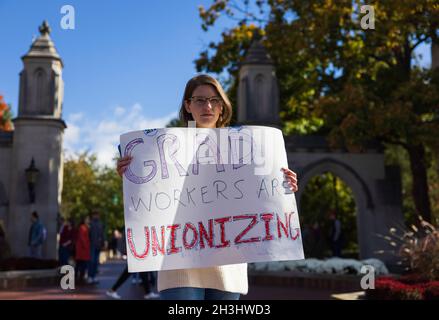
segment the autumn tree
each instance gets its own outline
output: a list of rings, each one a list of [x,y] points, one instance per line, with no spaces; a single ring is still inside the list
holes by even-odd
[[[310,0],[306,1],[283,0],[243,1],[224,0],[214,1],[209,8],[199,7],[203,30],[209,30],[222,15],[236,21],[236,25],[224,31],[220,41],[210,43],[195,62],[198,71],[218,73],[229,72],[231,79],[231,88],[236,87],[237,73],[254,34],[262,34],[264,44],[275,63],[280,88],[283,126],[285,134],[325,134],[332,146],[344,146],[353,152],[362,152],[371,143],[377,141],[386,146],[400,146],[408,154],[412,179],[412,196],[417,213],[423,216],[427,221],[431,221],[431,207],[429,197],[427,170],[430,164],[426,154],[430,145],[437,145],[439,128],[439,73],[423,69],[415,64],[415,51],[420,45],[438,41],[439,6],[432,0],[408,1],[349,1],[345,0],[333,1]],[[375,29],[363,29],[360,22],[363,16],[359,9],[366,4],[374,8]]]
[[[1,94],[0,96],[0,131],[12,131],[13,129],[13,125],[11,119],[12,119],[12,115],[11,108],[4,100],[3,96]]]

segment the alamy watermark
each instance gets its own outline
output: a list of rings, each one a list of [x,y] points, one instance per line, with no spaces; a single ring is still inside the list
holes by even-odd
[[[375,29],[375,15],[374,6],[370,5],[361,5],[360,10],[362,14],[366,13],[361,19],[360,24],[362,29],[366,30],[369,29]]]
[[[74,30],[75,28],[75,8],[71,5],[63,5],[61,8],[60,13],[65,15],[61,17],[60,26],[60,27],[65,30]]]
[[[366,274],[361,278],[360,285],[363,290],[371,289],[375,289],[375,269],[373,266],[369,265],[363,265],[360,270],[361,274]]]
[[[75,288],[75,271],[73,266],[69,265],[63,265],[60,270],[60,274],[65,274],[61,279],[60,283],[60,287],[64,290],[74,290]]]

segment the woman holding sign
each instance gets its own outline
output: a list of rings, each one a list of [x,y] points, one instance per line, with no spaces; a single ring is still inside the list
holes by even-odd
[[[245,263],[204,268],[200,268],[159,271],[158,280],[158,290],[162,299],[167,300],[238,300],[241,294],[247,294],[248,290],[247,267]],[[180,111],[180,119],[187,125],[189,121],[195,121],[198,128],[221,128],[229,125],[232,115],[232,106],[225,92],[219,82],[211,76],[205,75],[198,75],[187,82]],[[284,173],[292,192],[297,192],[297,177],[294,172],[286,168],[281,168]],[[132,160],[131,156],[118,159],[117,170],[121,177]]]

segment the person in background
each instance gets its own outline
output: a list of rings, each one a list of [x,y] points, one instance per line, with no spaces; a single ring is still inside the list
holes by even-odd
[[[326,243],[324,234],[322,228],[319,223],[319,222],[315,221],[313,225],[312,230],[313,236],[315,241],[315,245],[314,256],[319,259],[323,259],[325,255]]]
[[[335,257],[341,257],[342,246],[343,242],[343,237],[341,221],[337,218],[337,213],[333,210],[332,209],[329,213],[329,218],[331,222],[330,227],[330,232],[329,237],[332,254]]]
[[[149,272],[141,272],[140,275],[143,284],[146,280],[147,281],[149,282],[149,286],[151,289],[150,293],[144,296],[146,297],[143,298],[147,299],[159,297],[161,296],[158,293],[154,292],[156,290],[157,286],[157,271],[151,271]]]
[[[71,256],[73,251],[74,239],[74,235],[73,226],[71,221],[67,219],[64,219],[64,221],[60,231],[59,254],[59,262],[61,266],[69,264],[69,259]]]
[[[32,223],[29,232],[28,244],[29,248],[29,253],[31,257],[42,259],[42,248],[45,238],[45,229],[42,223],[40,222],[38,213],[34,210],[31,215],[31,221]]]
[[[118,230],[118,234],[117,251],[117,258],[120,259],[127,259],[126,252],[125,232],[125,231],[124,227],[123,229]]]
[[[152,272],[143,272],[132,274],[128,273],[128,265],[127,265],[117,280],[111,288],[106,293],[106,295],[114,299],[121,299],[121,296],[116,292],[128,278],[132,275],[138,274],[140,277],[142,286],[145,292],[144,299],[151,299],[158,298],[159,294],[155,293],[154,290],[155,285],[153,280],[154,276]],[[126,244],[125,231],[123,231],[122,234],[121,242],[123,242],[121,246],[121,252],[125,257],[127,253]]]
[[[89,217],[87,216],[82,218],[78,228],[76,236],[75,249],[75,254],[76,268],[75,272],[77,276],[78,283],[83,283],[85,279],[85,276],[87,272],[89,262],[91,258],[91,254],[89,232],[89,226],[88,228],[89,221]]]
[[[154,292],[154,286],[152,280],[152,272],[141,272],[137,274],[139,274],[141,281],[142,286],[145,292],[144,299],[151,299],[158,298],[160,295]],[[112,287],[106,293],[106,295],[114,299],[121,299],[121,296],[116,292],[131,275],[128,271],[128,266],[126,266],[122,273],[121,273],[119,277]]]
[[[141,280],[140,275],[139,273],[133,273],[132,276],[132,284],[138,284],[142,282],[142,278]]]
[[[112,231],[112,236],[109,243],[110,256],[112,259],[116,259],[118,256],[118,249],[119,233],[117,229],[116,229]]]
[[[100,253],[104,246],[104,234],[103,225],[99,218],[99,211],[93,211],[91,217],[90,228],[89,233],[90,231],[90,256],[91,256],[89,268],[88,278],[87,280],[89,284],[95,284],[99,282],[96,278],[98,269]]]

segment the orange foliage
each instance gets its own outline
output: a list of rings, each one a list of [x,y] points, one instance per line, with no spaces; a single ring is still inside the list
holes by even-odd
[[[0,95],[0,131],[12,131],[13,129],[12,123],[11,120],[11,113],[10,108],[6,103],[4,100],[2,95]]]

